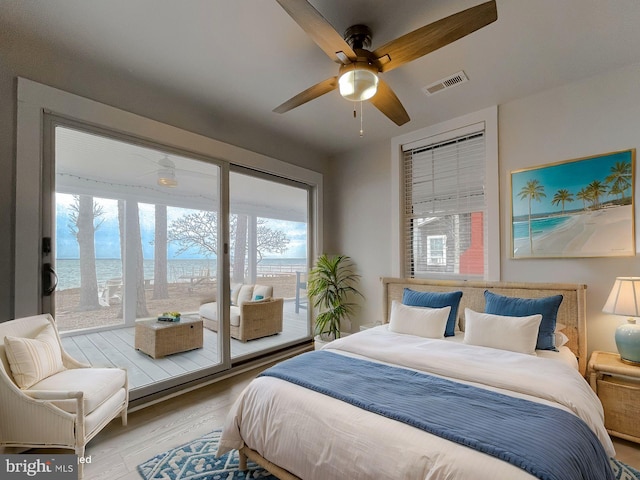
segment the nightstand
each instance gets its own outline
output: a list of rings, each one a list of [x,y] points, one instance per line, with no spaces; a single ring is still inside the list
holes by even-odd
[[[599,351],[594,351],[590,359],[587,372],[591,386],[598,396],[604,408],[605,420],[605,426],[611,435],[635,442],[640,443],[640,367],[621,362],[619,354]]]

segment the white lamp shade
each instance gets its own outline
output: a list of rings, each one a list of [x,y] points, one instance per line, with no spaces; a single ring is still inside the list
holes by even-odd
[[[603,308],[603,312],[606,313],[635,317],[640,317],[640,277],[617,277],[606,302]]]
[[[375,72],[367,68],[360,68],[356,67],[345,71],[339,78],[339,86],[340,94],[345,98],[352,101],[362,101],[367,100],[374,96],[377,92],[378,78]]]

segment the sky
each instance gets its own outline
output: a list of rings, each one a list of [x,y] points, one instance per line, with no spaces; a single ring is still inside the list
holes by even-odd
[[[117,207],[117,200],[105,199],[100,199],[100,203],[103,207],[102,224],[97,230],[95,234],[96,258],[108,259],[113,258],[120,258],[120,246]],[[56,194],[56,258],[78,258],[78,243],[69,228],[69,207],[73,202],[73,195],[61,194]],[[285,230],[290,241],[287,250],[284,254],[265,253],[265,258],[306,258],[307,230],[307,223],[293,222],[277,220],[268,220],[267,226],[271,228]],[[153,259],[154,249],[153,241],[155,217],[153,205],[145,204],[139,204],[139,209],[144,259]],[[177,256],[178,245],[170,243],[168,259],[193,259],[206,258],[196,250],[189,251]],[[191,210],[181,209],[169,207],[167,211],[168,224]]]
[[[538,201],[532,200],[532,214],[555,213],[562,211],[562,205],[551,205],[555,192],[561,189],[566,189],[574,195],[574,201],[565,203],[565,210],[577,209],[582,207],[582,201],[575,198],[575,194],[594,180],[599,180],[604,183],[604,179],[611,173],[611,167],[621,161],[632,162],[631,150],[581,160],[571,161],[542,168],[538,168],[512,173],[511,177],[512,187],[512,193],[513,217],[528,214],[528,198],[521,200],[518,195],[529,180],[537,179],[544,188],[545,197]],[[604,196],[601,201],[611,198]],[[628,196],[632,192],[628,191],[624,193]]]

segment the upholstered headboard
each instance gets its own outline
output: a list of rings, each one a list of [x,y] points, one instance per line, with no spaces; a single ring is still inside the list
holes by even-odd
[[[586,372],[587,356],[586,333],[586,285],[578,284],[526,283],[467,281],[457,281],[413,279],[382,278],[383,288],[383,310],[385,314],[385,322],[389,321],[391,305],[393,300],[402,301],[404,288],[420,291],[444,292],[461,290],[463,294],[458,312],[458,319],[460,327],[464,331],[464,312],[466,307],[479,312],[483,312],[485,307],[484,290],[490,290],[501,295],[524,298],[538,298],[561,294],[563,299],[558,312],[557,322],[566,326],[563,332],[570,339],[566,346],[570,348],[578,358],[580,372],[583,376]]]

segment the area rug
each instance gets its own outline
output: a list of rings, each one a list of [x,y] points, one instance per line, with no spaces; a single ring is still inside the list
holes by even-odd
[[[640,480],[640,471],[637,470],[611,457],[610,461],[616,480]]]
[[[220,429],[216,430],[202,437],[158,455],[138,466],[138,471],[145,480],[225,480],[248,479],[277,480],[274,476],[253,462],[248,461],[248,469],[244,471],[238,471],[239,455],[235,449],[219,458],[215,457],[221,433]],[[640,471],[612,458],[611,464],[616,480],[640,480]]]
[[[215,457],[221,433],[221,430],[216,430],[197,439],[158,455],[138,466],[138,471],[145,480],[223,480],[249,479],[276,480],[278,479],[253,462],[248,460],[246,472],[238,470],[239,458],[238,451],[234,450],[218,458]]]

